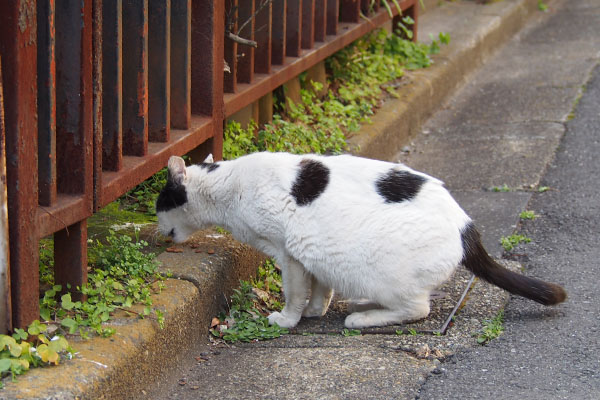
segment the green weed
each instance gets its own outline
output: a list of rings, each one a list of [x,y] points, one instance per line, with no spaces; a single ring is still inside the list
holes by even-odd
[[[40,367],[53,364],[58,365],[62,358],[66,356],[70,357],[73,353],[73,349],[69,345],[66,339],[60,335],[51,335],[47,332],[48,328],[45,324],[41,324],[39,320],[36,320],[29,325],[28,330],[17,328],[11,336],[5,335],[0,335],[0,377],[11,375],[14,382],[17,375],[23,374],[33,367]],[[0,382],[0,389],[4,384]]]
[[[358,40],[325,60],[329,90],[323,99],[316,95],[324,88],[321,83],[308,81],[301,75],[301,101],[296,103],[283,97],[279,91],[275,91],[274,100],[276,113],[272,122],[259,129],[253,121],[245,130],[239,123],[232,121],[227,124],[224,133],[223,158],[231,160],[242,155],[258,151],[284,151],[299,154],[307,153],[336,154],[347,149],[346,138],[359,129],[361,124],[368,122],[382,102],[384,94],[396,95],[394,85],[387,84],[401,77],[406,69],[424,68],[433,63],[429,55],[439,51],[440,44],[448,44],[450,36],[442,33],[429,45],[402,39],[399,35],[409,36],[412,32],[406,27],[415,22],[406,16],[398,27],[398,35],[392,35],[383,30],[378,30]]]
[[[126,193],[118,199],[118,203],[124,210],[129,211],[140,212],[149,215],[155,215],[154,206],[159,193],[166,183],[167,177],[167,169],[163,168],[158,172]]]
[[[501,185],[503,186],[497,187],[499,186],[492,187],[492,191],[495,192],[510,192],[511,190],[511,188],[506,184]]]
[[[246,342],[272,339],[288,333],[288,330],[277,325],[269,325],[267,315],[274,310],[282,310],[281,275],[272,260],[266,260],[259,268],[256,278],[250,281],[240,281],[240,287],[234,291],[231,297],[231,304],[228,314],[223,313],[214,319],[209,333],[228,342]]]
[[[519,216],[521,218],[519,219],[528,220],[534,220],[539,216],[533,211],[528,211],[528,210],[521,212]]]
[[[504,331],[504,313],[501,309],[494,318],[484,321],[484,325],[482,329],[478,332],[473,335],[477,337],[477,342],[483,345],[496,338]]]
[[[133,239],[126,235],[117,236],[114,232],[110,231],[108,236],[103,240],[90,241],[88,257],[91,269],[88,275],[88,283],[82,287],[74,288],[55,285],[44,292],[44,296],[40,300],[40,317],[45,323],[53,325],[66,334],[77,334],[86,339],[92,333],[107,337],[115,333],[115,329],[104,324],[111,319],[113,311],[120,309],[145,317],[152,313],[152,304],[151,295],[161,290],[165,285],[161,282],[165,279],[157,271],[158,264],[154,258],[154,254],[145,254],[142,250],[149,244],[137,237]],[[154,314],[159,325],[164,325],[164,315],[155,309]],[[74,293],[86,295],[87,301],[73,301]],[[134,304],[141,304],[145,308],[140,312],[135,312],[130,309]]]
[[[507,251],[511,251],[514,247],[521,243],[530,243],[531,239],[523,235],[515,234],[514,234],[507,237],[502,237],[501,240],[501,244],[503,248]]]
[[[403,330],[396,330],[396,334],[399,335],[405,335],[416,336],[421,334],[414,328],[410,328],[405,331]]]

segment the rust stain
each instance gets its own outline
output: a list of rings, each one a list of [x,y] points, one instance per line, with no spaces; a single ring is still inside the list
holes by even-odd
[[[138,104],[139,104],[138,111],[138,116],[143,117],[147,114],[148,107],[147,84],[147,78],[146,80],[147,75],[145,69],[138,72]]]
[[[29,39],[26,45],[31,45],[36,43],[37,22],[36,17],[36,0],[20,0],[19,7],[19,12],[17,24],[21,33],[24,33],[28,28],[30,32],[29,35]]]
[[[35,7],[35,1],[29,0],[20,0],[19,9],[18,25],[21,33],[24,33],[29,26],[35,29],[35,18],[36,14]]]

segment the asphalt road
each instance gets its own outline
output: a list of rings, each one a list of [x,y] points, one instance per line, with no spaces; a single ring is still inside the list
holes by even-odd
[[[555,308],[546,308],[514,296],[505,309],[505,331],[503,335],[486,346],[459,353],[444,365],[439,375],[430,375],[416,398],[425,399],[600,399],[600,321],[598,317],[600,290],[600,198],[600,70],[598,65],[587,84],[572,119],[566,123],[566,130],[556,155],[540,184],[551,188],[547,192],[533,194],[528,207],[540,216],[534,220],[522,223],[519,231],[533,240],[528,245],[520,247],[517,255],[526,267],[526,273],[563,284],[568,292],[569,300]]]

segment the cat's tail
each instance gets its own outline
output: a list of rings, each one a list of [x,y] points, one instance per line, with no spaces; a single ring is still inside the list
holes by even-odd
[[[492,259],[482,245],[480,235],[471,222],[463,228],[462,233],[463,256],[462,263],[466,268],[473,272],[476,276],[509,292],[535,301],[544,305],[552,305],[560,303],[566,299],[567,295],[564,289],[558,285],[522,275],[509,270],[505,268]]]

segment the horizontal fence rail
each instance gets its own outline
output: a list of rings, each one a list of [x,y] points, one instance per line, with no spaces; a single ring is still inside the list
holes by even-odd
[[[2,304],[9,306],[6,328],[25,326],[39,316],[39,240],[50,235],[54,237],[55,280],[57,284],[83,285],[87,278],[87,218],[165,166],[170,155],[183,155],[194,150],[221,158],[224,120],[235,113],[390,19],[387,8],[372,0],[84,0],[78,1],[22,0],[0,2],[0,52],[4,113],[2,137],[5,142],[10,268],[10,284]],[[399,1],[402,13],[388,0],[395,23],[405,14],[417,20],[416,0]]]

